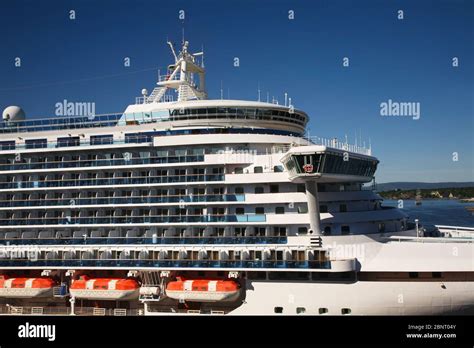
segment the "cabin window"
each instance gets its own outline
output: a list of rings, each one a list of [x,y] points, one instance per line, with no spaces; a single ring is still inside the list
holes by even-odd
[[[263,194],[264,192],[264,188],[260,186],[256,187],[255,188],[255,194]]]
[[[320,313],[318,314],[324,314],[328,313],[328,308],[319,308],[318,312]]]
[[[254,173],[263,173],[263,167],[259,166],[255,166],[257,167],[254,167]]]
[[[242,187],[236,187],[235,190],[235,194],[244,194],[244,188]]]
[[[241,207],[237,208],[236,209],[236,215],[244,215],[245,213],[245,209]]]
[[[344,225],[346,226],[341,226],[341,234],[350,234],[350,226]]]
[[[307,310],[303,307],[297,307],[296,309],[296,313],[299,314],[304,314],[306,311]]]
[[[258,207],[256,208],[255,209],[255,214],[259,215],[263,215],[264,213],[264,207]]]
[[[283,207],[276,207],[275,210],[275,214],[284,214],[285,212],[285,208]]]
[[[234,171],[235,174],[243,174],[243,168],[241,167],[236,167]]]
[[[327,205],[320,205],[320,213],[326,213],[328,212],[328,208]]]
[[[419,275],[418,272],[409,272],[409,278],[418,278]]]
[[[15,149],[15,141],[1,141],[0,144],[0,149],[3,150],[11,150]]]
[[[283,166],[279,165],[275,166],[274,167],[274,172],[283,172],[284,170]]]
[[[113,135],[97,135],[95,136],[90,136],[90,145],[98,145],[109,144],[113,144]]]
[[[25,140],[26,147],[27,149],[34,148],[46,148],[47,146],[47,139],[27,139],[29,140]]]
[[[283,307],[275,307],[274,310],[274,312],[279,314],[282,313],[283,313]]]
[[[352,314],[351,313],[351,309],[349,308],[342,308],[341,310],[341,314],[346,315]]]
[[[331,235],[331,227],[329,226],[325,226],[324,229],[324,234],[327,235]]]
[[[435,278],[442,278],[442,272],[432,272],[432,277]]]
[[[279,191],[279,185],[270,185],[270,193],[278,193]]]
[[[308,230],[307,227],[299,227],[298,230],[298,235],[307,234]]]
[[[305,185],[303,184],[297,184],[296,191],[299,192],[305,192]]]
[[[378,225],[378,229],[380,233],[386,232],[385,231],[385,223],[379,223]]]

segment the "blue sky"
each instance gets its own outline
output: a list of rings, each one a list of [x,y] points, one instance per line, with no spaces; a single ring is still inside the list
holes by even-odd
[[[63,100],[96,102],[97,113],[120,112],[138,96],[142,88],[152,89],[156,80],[156,69],[172,62],[166,42],[167,38],[179,43],[182,27],[193,52],[205,47],[208,91],[211,98],[219,98],[222,80],[225,97],[256,100],[258,83],[266,100],[266,91],[283,103],[285,91],[292,97],[295,107],[306,111],[311,119],[308,127],[312,135],[353,139],[357,132],[367,143],[370,136],[374,153],[381,161],[376,177],[378,182],[399,181],[474,181],[474,124],[474,1],[323,1],[295,0],[269,1],[178,1],[168,2],[146,1],[20,1],[0,3],[0,43],[0,109],[10,105],[21,105],[29,117],[53,117],[56,103]],[[421,116],[418,121],[408,117],[381,117],[379,104],[388,100],[420,103]],[[15,56],[23,59],[21,68],[14,67]],[[404,10],[404,20],[397,20],[397,10]],[[131,57],[131,67],[124,67],[124,57]],[[459,57],[459,67],[452,67],[452,57]],[[69,20],[70,9],[76,10],[76,20]],[[179,10],[185,10],[185,21],[178,20]],[[348,56],[350,67],[344,67],[341,60]],[[294,10],[295,19],[288,19],[288,10]],[[240,67],[233,66],[235,56],[240,59]],[[453,161],[453,152],[458,153],[458,161]]]

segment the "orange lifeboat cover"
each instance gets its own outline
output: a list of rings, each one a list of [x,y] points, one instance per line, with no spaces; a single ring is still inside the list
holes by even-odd
[[[114,289],[117,290],[134,290],[139,288],[139,285],[137,281],[133,279],[121,278],[90,278],[87,276],[80,276],[79,280],[76,280],[71,284],[70,289],[77,290],[87,289],[87,282],[94,279],[93,290],[109,290],[109,283],[112,281],[116,281]]]
[[[193,280],[192,287],[192,291],[208,291],[208,284],[212,281],[216,281],[216,292],[233,292],[238,290],[239,286],[235,281],[231,280],[224,280],[202,279]],[[184,284],[186,280],[182,278],[178,277],[176,281],[169,282],[167,286],[167,290],[174,291],[184,291]]]
[[[11,288],[25,288],[26,284],[26,282],[33,279],[31,286],[33,288],[39,289],[46,288],[50,288],[54,286],[55,285],[55,281],[50,278],[14,278],[12,282],[11,283]],[[4,288],[5,286],[5,281],[10,278],[7,276],[2,276],[4,275],[0,276],[0,288]]]

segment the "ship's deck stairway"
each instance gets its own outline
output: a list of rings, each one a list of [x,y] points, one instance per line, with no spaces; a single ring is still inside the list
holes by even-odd
[[[166,87],[155,87],[150,95],[147,99],[147,102],[150,103],[155,102],[159,102],[165,93],[167,89]]]

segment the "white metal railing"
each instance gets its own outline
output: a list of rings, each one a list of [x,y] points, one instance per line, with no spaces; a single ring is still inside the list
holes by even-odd
[[[426,237],[406,236],[391,236],[383,238],[388,241],[404,242],[408,242],[431,243],[474,243],[474,239],[470,238],[458,238],[436,237]]]
[[[439,232],[443,234],[445,237],[456,238],[474,238],[474,228],[472,227],[453,226],[439,225],[435,225]]]
[[[93,308],[93,310],[92,314],[95,316],[105,316],[106,314],[106,309],[104,308]]]
[[[306,139],[315,145],[320,145],[334,148],[342,150],[371,156],[372,152],[371,147],[367,148],[367,147],[353,144],[349,144],[345,142],[341,142],[336,139],[338,138],[329,139],[316,136],[304,137]]]
[[[32,307],[31,310],[31,315],[43,315],[44,310],[43,307]]]
[[[117,308],[116,307],[113,311],[113,315],[116,316],[127,316],[127,309]]]
[[[23,313],[23,307],[17,307],[12,306],[8,307],[10,308],[10,314],[15,315],[22,315]]]
[[[182,79],[181,78],[181,74],[182,73],[178,72],[173,76],[172,77],[172,73],[163,75],[158,75],[158,82],[170,81],[174,81]]]

